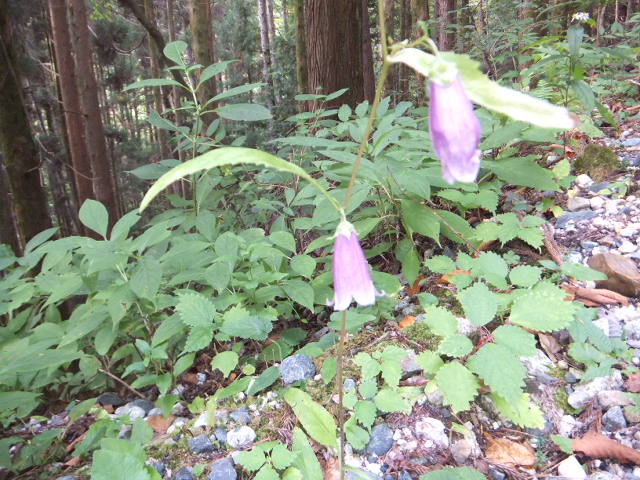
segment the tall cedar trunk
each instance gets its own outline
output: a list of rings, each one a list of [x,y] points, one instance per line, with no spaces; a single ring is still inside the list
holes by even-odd
[[[289,26],[289,18],[288,0],[282,0],[282,13],[283,25],[283,29],[286,34],[288,34]]]
[[[372,103],[375,95],[375,78],[373,62],[373,55],[370,26],[369,21],[368,0],[362,0],[363,21],[362,22],[362,47],[364,91],[365,99]]]
[[[161,52],[158,51],[157,46],[149,36],[148,41],[148,45],[150,57],[150,62],[152,78],[161,78],[160,67],[161,59],[160,61]],[[167,131],[157,127],[157,133],[160,159],[166,159],[170,158],[170,154],[167,141]],[[153,87],[154,107],[158,113],[162,113],[163,109],[163,92],[160,87]],[[151,22],[155,23],[155,9],[153,4],[153,0],[144,0],[145,13]]]
[[[269,34],[268,36],[269,40],[269,49],[271,65],[271,74],[273,85],[274,95],[276,103],[281,103],[281,98],[279,92],[279,87],[277,79],[274,74],[277,65],[275,56],[276,40],[276,32],[273,2],[275,0],[265,0],[266,11],[267,15]]]
[[[192,46],[195,61],[205,67],[215,63],[215,58],[213,46],[214,36],[212,19],[211,0],[191,0],[190,9],[190,20],[192,36]],[[215,78],[211,78],[198,90],[198,99],[201,105],[205,103],[216,95],[216,85]],[[204,131],[208,127],[211,122],[216,118],[214,114],[206,114],[202,119],[204,123]],[[216,105],[211,104],[207,108],[208,111]]]
[[[396,24],[395,19],[395,0],[384,0],[384,10],[383,14],[385,23],[385,27],[387,39],[392,41],[397,39],[395,35],[395,28]],[[398,84],[399,76],[398,69],[394,67],[390,69],[387,78],[385,88],[393,94],[398,91]]]
[[[308,92],[308,79],[307,62],[306,39],[306,32],[304,14],[304,0],[294,0],[294,13],[296,25],[296,72],[297,86],[298,93],[304,93]]]
[[[119,216],[118,200],[115,189],[111,162],[107,154],[106,144],[97,93],[97,86],[93,68],[92,55],[93,50],[90,41],[86,8],[83,0],[70,0],[72,14],[73,38],[72,46],[75,56],[75,63],[81,102],[85,123],[87,143],[93,176],[93,188],[96,199],[102,203],[108,211],[110,224],[116,221]]]
[[[455,0],[436,0],[439,25],[438,34],[438,49],[445,51],[454,48],[455,44],[455,32],[454,28],[455,22]]]
[[[410,6],[410,0],[401,0],[400,5],[400,40],[410,40],[411,36],[412,14]],[[398,72],[398,89],[399,93],[397,97],[397,101],[407,99],[409,95],[409,80],[411,75],[412,69],[404,65],[400,65]]]
[[[269,38],[269,24],[266,0],[257,0],[258,10],[258,21],[260,33],[260,39],[262,62],[263,76],[264,80],[267,85],[267,95],[266,102],[269,107],[271,107],[275,104],[274,93],[274,86],[272,76],[271,52]]]
[[[15,254],[21,253],[20,239],[15,222],[15,216],[12,208],[13,200],[10,192],[8,175],[5,169],[2,155],[0,153],[0,244],[6,244],[10,246]]]
[[[86,199],[94,198],[91,166],[86,141],[86,136],[75,67],[72,55],[71,39],[66,4],[66,0],[49,0],[50,18],[53,36],[57,75],[57,83],[62,101],[62,106],[66,130],[67,146],[73,173],[77,204],[82,205]]]
[[[361,0],[307,0],[306,5],[305,18],[306,22],[309,83],[309,89],[312,93],[319,89],[328,94],[343,88],[349,89],[345,94],[331,102],[329,106],[335,106],[343,104],[356,105],[365,99],[362,54],[362,31],[363,13]]]
[[[429,20],[429,0],[411,0],[411,7],[413,12],[414,24],[414,38],[418,38],[428,33],[430,33],[417,26],[417,22],[425,22],[425,25]],[[423,76],[416,72],[417,90],[417,103],[421,105],[425,102],[426,96],[425,79]]]
[[[459,0],[457,16],[457,22],[456,42],[455,49],[460,52],[467,51],[465,43],[467,28],[466,28],[471,22],[471,8],[468,0],[466,1]]]
[[[22,93],[21,80],[15,51],[11,20],[8,11],[7,0],[0,0],[0,106],[0,149],[3,155],[8,178],[9,188],[12,194],[12,203],[17,223],[17,230],[22,241],[26,242],[39,232],[51,226],[50,217],[48,212],[47,195],[41,183],[38,151],[33,138],[26,112]]]

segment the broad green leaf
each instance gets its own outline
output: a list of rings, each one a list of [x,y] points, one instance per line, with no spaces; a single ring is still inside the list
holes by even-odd
[[[337,367],[337,362],[335,357],[330,356],[325,359],[322,366],[321,373],[324,383],[327,384],[333,379],[336,373]]]
[[[398,243],[395,250],[396,257],[401,263],[402,270],[401,272],[404,278],[411,284],[413,283],[418,276],[420,268],[420,259],[413,243],[409,238],[403,238]]]
[[[584,281],[599,281],[607,279],[607,275],[603,273],[593,269],[581,264],[566,262],[561,265],[561,271],[566,275],[572,277],[577,280]]]
[[[569,455],[573,454],[572,439],[559,435],[553,434],[550,437],[553,442],[557,445],[560,450]]]
[[[354,362],[361,367],[362,371],[362,379],[364,380],[373,379],[380,373],[381,369],[380,364],[367,353],[365,352],[359,352],[354,358]]]
[[[373,378],[371,379],[362,381],[358,387],[358,390],[362,397],[366,399],[370,399],[374,397],[378,391],[377,385],[377,381]]]
[[[477,326],[482,326],[492,321],[496,314],[498,305],[495,294],[489,290],[485,284],[477,281],[474,285],[458,293],[456,296],[463,308],[466,318],[472,323]]]
[[[341,206],[317,181],[296,165],[265,152],[258,150],[241,147],[223,147],[208,152],[184,163],[174,168],[161,177],[146,193],[140,205],[140,213],[160,193],[171,184],[180,179],[196,173],[225,165],[251,164],[264,166],[291,173],[299,176],[306,180],[319,190],[335,207],[340,212]]]
[[[441,368],[444,364],[440,356],[433,352],[428,350],[426,350],[416,355],[416,361],[421,368],[427,373],[433,375]]]
[[[294,452],[288,450],[284,444],[278,444],[272,449],[271,454],[271,460],[274,467],[279,470],[283,470],[291,465],[297,456]]]
[[[275,245],[284,249],[295,254],[296,250],[296,244],[294,236],[290,232],[284,231],[277,231],[270,234],[269,238]]]
[[[79,211],[79,218],[83,225],[99,234],[104,238],[106,238],[108,223],[108,213],[103,204],[95,200],[86,199]]]
[[[323,407],[314,401],[310,395],[303,391],[295,388],[291,388],[284,394],[285,401],[290,405],[303,427],[312,438],[323,445],[331,447],[337,448],[337,433],[335,420]]]
[[[492,334],[496,343],[505,347],[511,351],[514,355],[527,357],[536,355],[536,339],[532,334],[517,326],[513,325],[502,325],[493,331]]]
[[[183,56],[185,52],[188,47],[187,43],[183,41],[176,41],[169,43],[164,47],[163,51],[163,55],[178,65],[185,65],[184,61]]]
[[[224,320],[220,329],[221,332],[233,337],[237,337],[256,340],[265,340],[272,328],[272,324],[271,319],[264,316],[252,315],[242,307],[234,307],[224,313]]]
[[[279,368],[276,366],[271,366],[262,372],[250,385],[246,393],[251,396],[267,388],[277,381],[280,376]]]
[[[211,101],[218,101],[224,99],[254,90],[265,86],[265,83],[257,82],[259,83],[246,84],[231,88],[215,96]],[[201,76],[201,82],[203,81],[202,79],[207,69],[204,70]]]
[[[435,273],[441,274],[445,274],[454,271],[456,268],[455,262],[450,258],[446,256],[442,255],[438,255],[425,260],[425,266],[431,271]]]
[[[515,285],[523,287],[529,287],[535,285],[540,279],[542,271],[539,267],[525,265],[521,265],[512,269],[509,275],[510,281]]]
[[[352,447],[357,450],[363,450],[367,445],[369,441],[370,437],[369,433],[358,425],[357,426],[356,416],[352,416],[345,422],[344,427],[347,440]]]
[[[355,415],[359,422],[367,428],[370,429],[374,422],[377,416],[377,408],[374,402],[366,400],[362,400],[357,402],[354,407],[354,411]]]
[[[221,117],[229,120],[242,121],[257,121],[268,120],[273,117],[267,108],[261,105],[255,104],[228,104],[220,107],[216,110],[217,114]]]
[[[388,386],[394,387],[398,386],[398,384],[402,375],[401,361],[407,356],[407,351],[399,347],[392,345],[385,347],[380,359],[382,364],[380,365],[382,376]]]
[[[189,353],[178,358],[174,365],[172,374],[176,377],[180,375],[185,371],[192,366],[195,358],[195,353]]]
[[[306,480],[324,480],[323,472],[319,462],[306,436],[302,430],[297,427],[294,427],[293,432],[292,450],[297,456],[292,465],[297,468],[302,474],[302,478]]]
[[[573,322],[577,307],[571,302],[565,300],[566,292],[553,284],[545,281],[540,283],[528,291],[518,296],[513,303],[510,315],[510,322],[537,331],[543,332],[559,330],[566,327]]]
[[[471,401],[474,399],[478,392],[479,385],[475,376],[464,366],[456,361],[446,364],[438,370],[435,376],[435,381],[446,405],[450,405],[454,413],[468,409]]]
[[[199,89],[202,84],[212,78],[216,75],[224,72],[229,65],[236,62],[238,60],[228,60],[219,62],[209,65],[200,72],[198,86],[197,84],[196,90]],[[225,98],[232,95],[226,95],[224,94],[230,91],[228,90],[224,92],[209,100],[207,103]]]
[[[472,356],[467,360],[467,367],[473,372],[477,374],[492,391],[498,394],[510,403],[518,401],[522,393],[524,386],[524,379],[526,375],[526,370],[518,358],[514,355],[512,351],[506,347],[495,343],[488,343],[483,346]]]
[[[516,401],[512,402],[505,399],[496,393],[492,393],[491,398],[496,409],[507,419],[517,425],[524,428],[533,428],[540,429],[544,427],[545,423],[544,414],[538,406],[532,403],[529,394],[525,393],[521,393],[520,397]]]
[[[185,350],[190,352],[202,349],[209,345],[213,337],[213,328],[216,311],[215,307],[209,299],[198,293],[188,293],[181,295],[178,303],[176,309],[184,324],[190,328],[190,333],[185,346]]]
[[[104,438],[101,443],[101,448],[93,454],[93,462],[91,470],[91,478],[95,480],[151,480],[151,477],[145,465],[146,457],[142,446],[131,441],[113,438]]]
[[[239,357],[237,353],[233,351],[226,351],[218,353],[212,360],[211,363],[211,368],[220,370],[223,373],[224,377],[228,377],[231,372],[235,369],[238,364]]]
[[[138,297],[142,298],[153,299],[157,293],[162,279],[162,265],[154,258],[146,255],[139,260],[129,282],[131,289]]]
[[[316,261],[311,257],[307,255],[297,255],[291,258],[291,263],[290,263],[292,270],[302,276],[307,278],[311,278],[316,267]]]
[[[438,353],[444,355],[454,358],[459,358],[468,355],[473,349],[473,344],[467,336],[460,334],[453,334],[443,339],[438,348]]]
[[[234,457],[234,461],[250,472],[254,472],[260,469],[264,464],[266,460],[265,454],[263,450],[259,448],[253,448],[248,451],[241,451]]]
[[[433,239],[439,243],[440,226],[440,222],[437,216],[428,208],[416,202],[409,200],[402,200],[401,205],[402,218],[405,225],[410,229],[415,232]]]
[[[495,161],[491,160],[483,161],[483,168],[487,169],[504,181],[510,184],[525,186],[541,190],[550,190],[557,191],[558,187],[556,183],[552,172],[542,167],[532,160],[528,158],[509,158]]]
[[[444,337],[457,333],[458,327],[458,321],[452,313],[444,308],[433,306],[428,306],[425,310],[425,321],[434,334]]]
[[[377,394],[374,399],[376,407],[382,412],[386,413],[393,412],[401,412],[408,415],[411,411],[411,407],[401,395],[397,391],[390,388],[382,388]]]
[[[282,283],[282,287],[287,295],[292,300],[313,311],[314,303],[314,291],[310,284],[301,280],[293,279],[291,280],[287,280]]]

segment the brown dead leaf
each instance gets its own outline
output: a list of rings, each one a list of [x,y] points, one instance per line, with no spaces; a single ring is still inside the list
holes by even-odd
[[[636,372],[629,375],[625,383],[626,390],[631,393],[640,393],[640,372]]]
[[[340,480],[340,472],[338,459],[334,457],[330,457],[326,462],[324,466],[324,480]]]
[[[593,306],[616,305],[620,304],[626,306],[629,304],[627,297],[610,290],[601,288],[586,288],[564,282],[561,286],[564,290],[573,295],[575,299],[582,302],[588,306]]]
[[[420,293],[420,283],[424,280],[425,276],[423,275],[418,275],[412,286],[408,287],[406,291],[408,296],[413,296],[419,293]]]
[[[549,357],[555,358],[555,354],[562,350],[562,346],[554,336],[542,333],[538,333],[540,344]]]
[[[631,462],[640,465],[640,451],[634,449],[626,446],[593,431],[588,431],[582,438],[572,440],[572,446],[573,450],[584,454],[593,458],[609,458],[624,462]]]
[[[72,457],[71,459],[64,463],[64,466],[71,467],[77,466],[80,462],[81,458],[80,456],[75,456],[77,457]]]
[[[71,452],[74,449],[75,445],[83,440],[84,440],[85,436],[86,436],[86,432],[85,432],[72,441],[68,446],[67,444],[66,450],[67,452]]]
[[[461,275],[470,275],[470,271],[466,270],[454,270],[450,272],[447,272],[449,273],[443,275],[437,279],[437,283],[452,283],[450,279],[452,277],[450,276]]]
[[[181,375],[181,381],[187,383],[194,384],[192,385],[197,385],[199,380],[196,374],[197,373],[187,372]]]
[[[525,443],[518,443],[505,438],[495,438],[485,435],[489,444],[486,451],[486,458],[493,463],[504,465],[509,467],[520,466],[533,466],[536,460],[534,451],[532,447]]]
[[[415,323],[416,319],[416,317],[415,316],[407,315],[399,322],[399,327],[400,329],[404,329]]]
[[[169,415],[169,417],[165,418],[162,416],[152,416],[147,418],[147,422],[156,433],[164,434],[172,423],[175,418],[173,415]]]

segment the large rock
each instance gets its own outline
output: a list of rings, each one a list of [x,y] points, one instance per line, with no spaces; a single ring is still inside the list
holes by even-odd
[[[283,360],[279,368],[282,380],[287,385],[297,381],[312,379],[316,372],[316,368],[311,358],[301,354],[297,354],[288,357]]]
[[[245,426],[240,427],[232,430],[227,433],[227,443],[233,448],[241,448],[248,445],[254,441],[256,437],[256,433],[251,427]]]
[[[366,448],[366,452],[369,454],[374,454],[378,456],[385,455],[391,448],[393,444],[393,430],[384,423],[381,423],[373,428],[369,442]]]
[[[597,282],[598,288],[605,288],[622,294],[626,296],[636,297],[640,292],[640,272],[637,268],[632,260],[623,256],[612,253],[601,253],[593,256],[588,263],[590,267],[607,275],[609,279]]]
[[[237,473],[234,467],[234,463],[231,458],[227,457],[228,458],[223,458],[216,461],[211,464],[211,470],[209,475],[207,476],[207,480],[237,480]]]

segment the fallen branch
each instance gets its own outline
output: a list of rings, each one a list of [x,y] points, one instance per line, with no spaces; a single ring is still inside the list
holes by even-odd
[[[580,287],[574,284],[564,283],[560,286],[567,292],[574,295],[574,299],[580,301],[586,305],[593,307],[607,305],[619,305],[629,306],[628,298],[616,292],[607,289],[589,288]]]
[[[593,458],[609,458],[624,462],[631,462],[640,465],[640,451],[633,449],[606,437],[591,430],[581,438],[572,440],[572,447],[574,451],[582,453]]]

